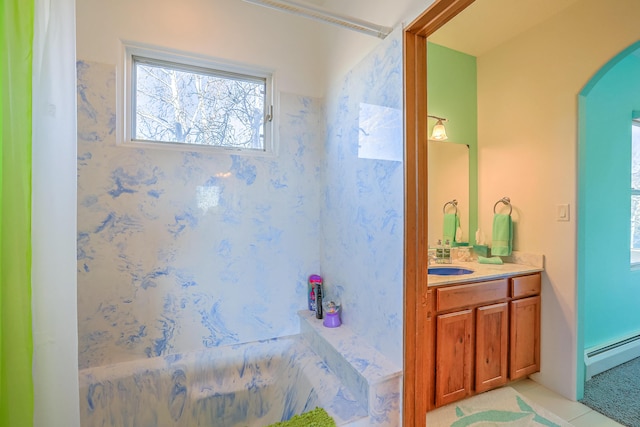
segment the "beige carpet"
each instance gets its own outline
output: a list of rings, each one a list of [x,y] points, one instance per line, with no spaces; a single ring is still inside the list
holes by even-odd
[[[457,402],[447,405],[427,413],[427,427],[496,427],[500,426],[519,427],[568,427],[572,425],[540,406],[530,401],[510,387],[503,387]]]

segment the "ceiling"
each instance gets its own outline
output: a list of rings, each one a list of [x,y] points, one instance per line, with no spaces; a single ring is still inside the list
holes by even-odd
[[[470,6],[429,37],[429,41],[477,57],[487,52],[520,34],[536,26],[580,0],[476,0]],[[351,5],[352,13],[367,2],[352,0],[291,0],[298,3],[315,5],[327,10],[340,9],[334,12],[342,13],[346,5]],[[369,4],[368,9],[359,11],[354,17],[367,20],[367,13],[376,5],[381,10],[398,7],[397,1],[391,2],[387,0],[370,1],[374,4]],[[417,0],[402,0],[401,4],[414,3]]]
[[[428,41],[477,57],[546,20],[579,0],[477,0],[466,9],[428,38]]]

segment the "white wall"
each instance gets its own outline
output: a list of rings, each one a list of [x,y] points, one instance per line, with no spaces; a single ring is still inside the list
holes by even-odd
[[[479,225],[490,236],[493,204],[502,197],[510,196],[514,207],[515,235],[514,250],[545,254],[545,273],[543,277],[542,326],[542,369],[536,380],[570,398],[576,396],[576,307],[576,274],[577,132],[577,95],[597,70],[620,51],[640,38],[640,3],[635,0],[619,0],[612,2],[597,0],[582,0],[549,20],[478,58],[479,152]],[[556,222],[556,206],[565,203],[571,204],[571,221]]]
[[[111,64],[117,64],[119,52],[118,40],[124,39],[184,50],[187,45],[189,52],[273,69],[277,71],[279,90],[317,97],[323,96],[329,81],[338,81],[381,41],[377,38],[334,26],[247,3],[241,0],[190,0],[186,1],[154,0],[129,1],[125,0],[77,0],[77,31],[79,35],[77,43],[77,57],[85,60]],[[386,26],[395,27],[411,21],[431,3],[417,0],[376,1],[358,0],[354,1],[328,0],[324,8]]]
[[[99,0],[77,0],[77,56],[83,60],[116,65],[119,59],[119,40],[128,40],[185,51],[197,54],[276,70],[279,90],[304,95],[321,96],[324,86],[324,61],[327,45],[322,41],[326,26],[316,22],[251,4],[238,0],[189,0],[185,1],[155,0],[130,1],[126,0],[103,1]]]

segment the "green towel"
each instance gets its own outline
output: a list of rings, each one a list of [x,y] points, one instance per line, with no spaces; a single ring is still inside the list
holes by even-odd
[[[503,262],[501,258],[497,256],[492,257],[488,258],[489,257],[478,256],[478,262],[481,264],[494,264],[499,265],[503,264]]]
[[[455,242],[455,238],[456,232],[459,226],[459,219],[457,214],[444,214],[443,235],[443,245],[448,240],[451,245]]]
[[[512,250],[513,226],[511,216],[507,214],[495,214],[493,221],[492,240],[491,255],[506,256],[511,255]]]
[[[315,409],[306,413],[294,416],[289,420],[276,423],[267,427],[336,427],[335,421],[328,415],[324,409],[317,407]]]

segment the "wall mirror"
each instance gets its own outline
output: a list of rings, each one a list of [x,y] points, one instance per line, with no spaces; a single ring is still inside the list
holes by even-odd
[[[462,231],[462,242],[469,242],[469,149],[468,145],[449,142],[428,141],[428,240],[429,246],[434,246],[443,235],[443,228],[445,205],[454,199],[458,201],[457,212],[460,222],[460,227]],[[446,205],[446,213],[455,213],[455,208],[451,205]]]
[[[444,204],[454,199],[458,200],[458,215],[463,236],[459,242],[474,243],[477,226],[477,85],[477,64],[474,56],[428,41],[427,46],[427,91],[428,135],[432,135],[434,126],[440,123],[437,118],[443,118],[447,139],[438,142],[429,137],[427,150],[428,160],[428,244],[432,247],[442,238],[444,217],[443,209]],[[452,213],[456,211],[448,206],[445,213]]]

